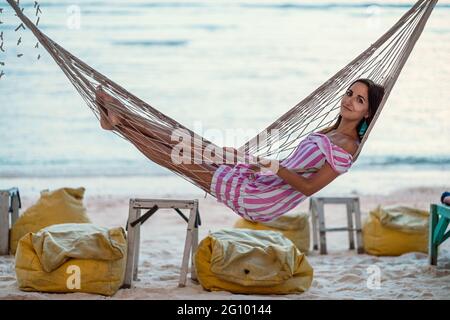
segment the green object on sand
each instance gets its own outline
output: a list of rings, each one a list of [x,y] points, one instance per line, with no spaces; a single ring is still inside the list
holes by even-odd
[[[443,205],[439,204],[431,204],[430,211],[430,220],[429,243],[429,263],[433,265],[437,265],[438,251],[438,247],[446,240],[450,237],[450,230],[446,232],[448,226],[450,221],[450,206]]]

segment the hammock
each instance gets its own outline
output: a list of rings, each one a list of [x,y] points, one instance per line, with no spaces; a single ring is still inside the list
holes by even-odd
[[[368,127],[354,156],[354,161],[358,157],[399,75],[438,0],[420,0],[401,17],[399,21],[367,49],[323,84],[259,134],[238,149],[246,154],[282,159],[289,155],[307,134],[326,128],[338,118],[340,100],[345,91],[354,80],[361,78],[368,78],[385,87],[385,93],[376,113]],[[15,1],[7,0],[26,27],[30,29],[41,44],[49,53],[75,87],[99,120],[102,111],[96,100],[96,91],[99,86],[109,95],[121,103],[111,106],[114,110],[125,116],[130,126],[130,130],[115,130],[115,133],[132,143],[153,161],[169,169],[207,192],[211,194],[209,186],[205,181],[205,173],[214,169],[214,165],[206,164],[195,165],[175,164],[167,156],[174,144],[167,143],[167,134],[177,129],[188,132],[194,145],[201,146],[201,150],[222,149],[187,128],[178,122],[157,110],[103,75],[70,53],[39,30],[23,13]],[[155,152],[149,157],[149,150],[157,150],[161,156],[154,156]]]

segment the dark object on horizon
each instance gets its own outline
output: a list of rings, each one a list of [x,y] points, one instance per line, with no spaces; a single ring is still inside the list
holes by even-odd
[[[17,54],[18,59],[19,58],[23,56],[23,54]]]
[[[20,37],[17,42],[17,46],[18,44],[19,46],[22,41],[21,37]]]

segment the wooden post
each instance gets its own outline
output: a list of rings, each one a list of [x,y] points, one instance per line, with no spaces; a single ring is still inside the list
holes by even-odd
[[[12,209],[11,218],[11,229],[19,217],[19,213],[20,203],[19,198],[18,189],[16,189],[11,199],[11,205]]]
[[[196,218],[197,212],[195,208],[191,208],[188,223],[188,227],[187,227],[185,244],[184,248],[182,264],[180,278],[179,283],[179,287],[185,287],[186,283],[187,276],[189,264],[189,258],[191,254],[191,251],[193,247],[194,233]]]
[[[309,208],[310,213],[313,231],[313,250],[318,250],[318,238],[317,221],[318,217],[317,216],[317,203],[315,198],[310,198],[310,210]]]
[[[141,224],[138,223],[134,228],[135,228],[134,256],[134,260],[133,265],[134,266],[133,271],[133,281],[137,281],[138,279],[139,256],[140,254],[140,244]],[[141,210],[137,209],[135,215],[136,213],[136,219],[139,219],[141,215]]]
[[[0,191],[0,255],[9,255],[9,197],[9,192],[4,191]]]
[[[439,219],[436,208],[436,205],[432,204],[430,207],[429,226],[429,251],[428,256],[430,265],[437,265],[438,247],[437,243],[434,240],[434,235],[437,224]]]
[[[353,219],[353,215],[355,211],[354,209],[353,203],[348,202],[346,203],[347,215],[347,220],[349,231],[348,229],[349,244],[349,248],[350,250],[354,250],[355,249],[354,236]]]
[[[191,279],[195,281],[197,281],[197,276],[195,264],[195,254],[197,250],[198,246],[198,223],[197,219],[198,207],[198,200],[194,200],[194,207],[191,211],[191,214],[194,215],[195,222],[193,236],[191,254]]]
[[[353,202],[354,209],[355,215],[355,221],[356,235],[357,253],[360,254],[364,253],[363,239],[362,236],[362,229],[361,216],[359,200],[358,198],[355,198]]]
[[[320,243],[320,254],[327,254],[326,237],[325,217],[324,216],[324,202],[322,199],[318,199],[317,203],[317,207],[319,222]]]
[[[136,260],[135,254],[136,255],[140,254],[136,252],[136,229],[140,227],[140,224],[137,224],[135,227],[131,226],[131,222],[135,221],[138,217],[138,211],[140,210],[134,208],[134,201],[135,200],[131,199],[129,205],[129,212],[127,230],[127,246],[128,250],[127,254],[127,258],[125,274],[123,286],[125,288],[131,288],[132,282],[134,277],[133,273],[135,269],[134,264]]]

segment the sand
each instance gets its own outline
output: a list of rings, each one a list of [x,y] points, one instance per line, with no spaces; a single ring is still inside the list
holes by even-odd
[[[311,287],[306,293],[285,295],[243,295],[226,292],[207,292],[199,284],[189,280],[186,287],[179,288],[178,283],[185,233],[186,224],[175,212],[162,210],[149,219],[143,227],[139,268],[139,280],[132,289],[121,289],[112,297],[81,293],[55,294],[32,292],[23,292],[18,289],[14,269],[14,256],[0,256],[0,299],[172,299],[180,300],[191,299],[218,299],[235,300],[260,299],[450,299],[450,240],[441,246],[437,267],[429,266],[426,253],[410,253],[395,257],[377,257],[348,250],[348,240],[346,232],[339,232],[327,237],[328,255],[320,255],[314,252],[307,257],[314,270],[314,279]],[[442,188],[425,188],[419,188],[398,190],[385,195],[359,195],[363,218],[378,205],[400,204],[423,209],[429,209],[429,205],[438,201]],[[125,226],[128,213],[128,205],[129,197],[101,194],[91,196],[87,193],[85,203],[89,215],[94,223],[105,227]],[[209,232],[232,226],[237,217],[234,213],[211,197],[201,198],[199,198],[202,221],[199,238],[203,239]],[[326,225],[345,225],[346,218],[343,208],[329,206],[326,210]],[[373,268],[379,268],[381,279],[380,288],[374,288],[368,284],[369,277]],[[23,208],[27,208],[35,202],[38,196],[23,195]],[[309,203],[304,202],[295,211],[307,211]],[[192,198],[187,194],[185,199]]]

